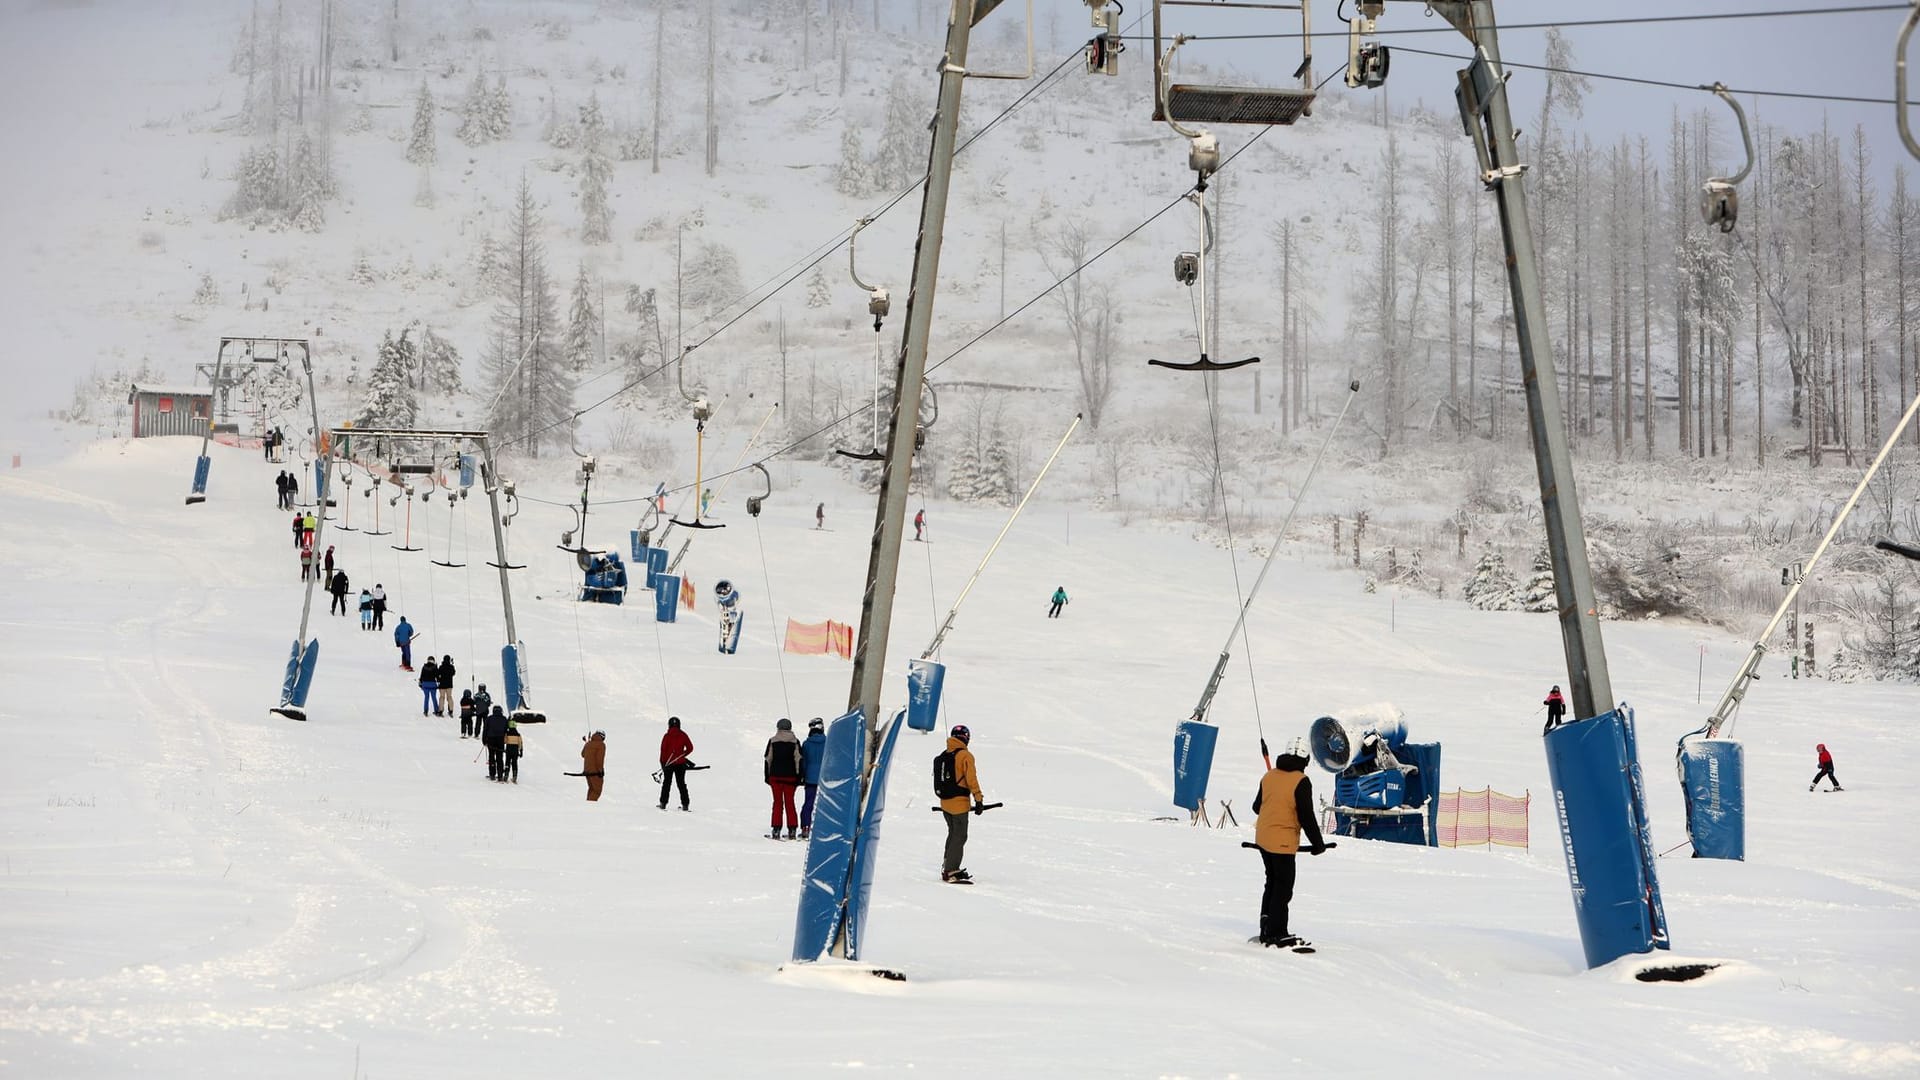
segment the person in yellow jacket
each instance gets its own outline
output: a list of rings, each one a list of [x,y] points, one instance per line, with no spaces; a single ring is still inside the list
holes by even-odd
[[[1303,773],[1307,760],[1306,740],[1295,737],[1275,760],[1273,769],[1265,774],[1252,805],[1257,815],[1255,840],[1265,865],[1265,882],[1260,915],[1260,931],[1254,942],[1279,947],[1305,946],[1307,942],[1288,931],[1289,908],[1295,886],[1296,858],[1303,830],[1314,856],[1326,850],[1313,806],[1311,780]]]
[[[970,729],[964,725],[956,725],[951,729],[946,751],[935,760],[935,792],[946,820],[947,830],[942,876],[943,883],[972,884],[971,874],[960,866],[967,838],[969,812],[984,803],[974,758],[969,749]]]

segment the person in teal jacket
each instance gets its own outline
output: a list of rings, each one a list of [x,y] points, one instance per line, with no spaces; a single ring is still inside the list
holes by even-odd
[[[1063,586],[1057,587],[1051,598],[1051,607],[1047,617],[1052,618],[1058,618],[1063,607],[1069,601]]]
[[[402,614],[393,634],[394,640],[401,652],[401,661],[400,665],[403,670],[412,671],[411,658],[411,644],[415,636],[415,630]]]

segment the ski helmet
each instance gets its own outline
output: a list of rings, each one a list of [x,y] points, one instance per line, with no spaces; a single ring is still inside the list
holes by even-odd
[[[670,729],[671,728],[676,729],[680,727],[680,719],[677,717],[670,717],[667,722]]]
[[[964,744],[970,742],[970,730],[966,725],[962,724],[953,726],[949,733],[951,737],[959,740]]]
[[[1306,759],[1309,755],[1308,742],[1304,737],[1296,736],[1289,740],[1283,751],[1283,756],[1291,756]]]
[[[824,720],[818,716],[809,721],[809,731],[823,731],[824,727]]]

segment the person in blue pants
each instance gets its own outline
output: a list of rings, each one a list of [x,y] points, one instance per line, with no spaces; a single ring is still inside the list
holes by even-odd
[[[431,655],[422,668],[418,680],[419,687],[423,694],[422,715],[427,715],[430,711],[437,716],[442,713],[438,700],[439,667]]]
[[[394,640],[401,652],[401,659],[400,666],[403,670],[412,671],[411,658],[411,644],[415,636],[415,630],[402,614],[393,634]]]
[[[801,838],[810,839],[811,824],[826,748],[823,718],[816,717],[809,722],[809,734],[802,744],[804,800],[800,816]]]

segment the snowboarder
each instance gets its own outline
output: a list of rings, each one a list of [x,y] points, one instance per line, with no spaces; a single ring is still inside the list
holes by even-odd
[[[443,655],[440,662],[437,683],[439,704],[436,710],[437,714],[451,715],[453,710],[452,695],[456,670],[450,655]]]
[[[603,787],[606,746],[604,731],[594,731],[581,750],[583,765],[582,774],[587,782],[586,801],[598,801]]]
[[[393,633],[394,640],[401,653],[400,666],[402,670],[410,671],[414,670],[411,663],[411,644],[416,632],[403,614]],[[379,601],[376,597],[375,602],[376,627],[378,629]]]
[[[935,758],[933,771],[935,791],[947,824],[947,838],[944,851],[942,882],[958,884],[972,884],[971,874],[961,864],[967,839],[969,811],[985,804],[977,773],[975,760],[970,751],[970,729],[965,725],[956,725],[951,728],[946,750]]]
[[[1543,731],[1543,735],[1563,723],[1566,710],[1566,704],[1559,687],[1554,685],[1543,703],[1547,711],[1547,720]]]
[[[1265,881],[1256,943],[1280,947],[1302,947],[1308,943],[1288,931],[1289,909],[1294,889],[1300,835],[1304,830],[1313,855],[1323,854],[1325,847],[1314,809],[1310,779],[1304,773],[1308,752],[1305,738],[1294,737],[1275,760],[1273,769],[1264,776],[1252,805],[1256,814],[1256,842],[1265,865]]]
[[[685,777],[690,765],[688,760],[693,749],[692,740],[683,732],[679,717],[670,717],[660,745],[661,787],[658,808],[664,811],[667,807],[671,788],[678,783],[681,810],[690,810],[690,802]]]
[[[359,610],[361,618],[361,627],[363,631],[371,631],[373,627],[373,603],[370,591],[363,587],[359,596]]]
[[[802,744],[802,749],[805,793],[800,813],[801,839],[810,839],[811,825],[826,747],[823,718],[817,717],[808,722],[809,734]]]
[[[501,780],[504,769],[504,746],[509,724],[508,718],[500,706],[493,706],[486,716],[481,733],[481,740],[486,751],[488,764],[488,779],[496,781]]]
[[[1809,786],[1809,791],[1815,790],[1818,784],[1823,777],[1832,782],[1832,790],[1837,791],[1844,790],[1839,784],[1834,769],[1832,757],[1824,744],[1816,744],[1818,770],[1812,782]]]
[[[471,690],[463,691],[459,706],[459,714],[461,722],[461,739],[469,738],[474,733],[474,721],[475,705],[474,696]]]
[[[430,655],[419,672],[418,684],[423,694],[422,715],[427,715],[430,710],[436,716],[442,715],[438,699],[439,687],[439,670],[437,662]]]
[[[925,512],[923,507],[916,512],[913,522],[915,530],[915,535],[913,539],[922,542],[925,524]]]
[[[1051,600],[1051,606],[1048,614],[1048,618],[1057,618],[1061,613],[1063,606],[1067,604],[1069,600],[1063,586],[1058,586],[1052,595]]]
[[[515,722],[509,718],[507,725],[507,729],[503,742],[504,753],[501,777],[501,781],[517,784],[518,763],[522,754],[523,744],[522,736]]]
[[[345,616],[347,608],[346,598],[350,588],[348,575],[343,570],[332,573],[328,581],[329,590],[332,596],[332,602],[330,606],[330,613]]]
[[[314,556],[310,546],[302,546],[300,552],[301,580],[306,581],[313,573]]]
[[[799,818],[795,802],[796,789],[804,774],[801,743],[793,731],[791,719],[781,718],[777,722],[775,735],[768,741],[763,757],[763,778],[772,790],[772,809],[770,838],[781,839],[780,830],[784,814],[786,826],[785,839],[797,839]]]
[[[387,598],[382,584],[376,583],[372,591],[372,601],[373,629],[377,631],[384,629],[384,615],[387,608]]]
[[[824,529],[824,501],[817,503],[816,510],[816,529]]]

